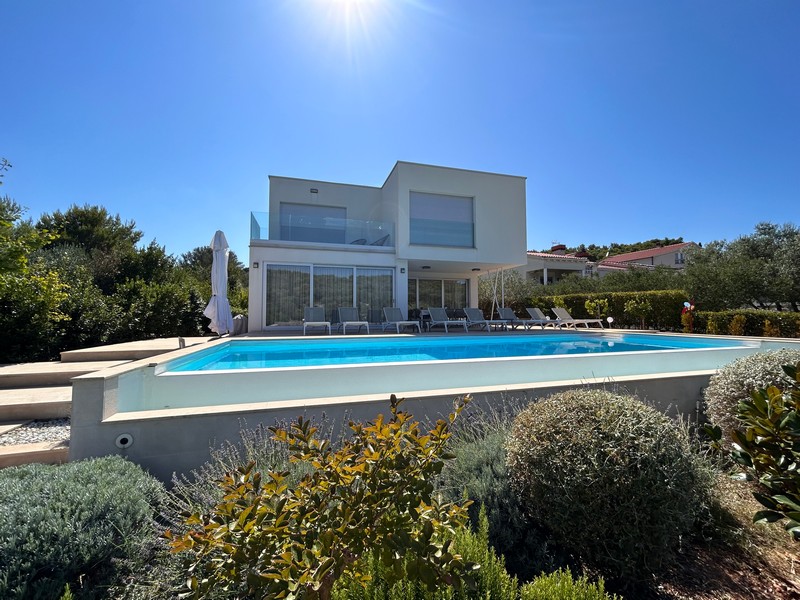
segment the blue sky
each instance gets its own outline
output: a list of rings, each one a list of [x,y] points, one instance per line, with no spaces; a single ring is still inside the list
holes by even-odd
[[[0,0],[0,154],[13,164],[0,191],[28,207],[30,218],[75,204],[102,204],[177,255],[209,242],[216,228],[223,229],[237,254],[247,262],[250,210],[266,210],[269,174],[380,186],[396,159],[527,176],[528,248],[543,249],[555,241],[567,244],[625,242],[668,236],[703,242],[751,233],[757,221],[797,222],[800,203],[800,3],[795,0],[480,0],[136,0]]]

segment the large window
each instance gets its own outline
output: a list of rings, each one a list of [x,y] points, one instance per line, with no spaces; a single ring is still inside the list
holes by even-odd
[[[408,285],[408,303],[409,309],[416,308],[441,307],[452,308],[462,308],[468,306],[468,287],[467,280],[462,279],[456,280],[424,279],[410,279]]]
[[[266,324],[270,325],[275,324],[287,325],[302,322],[304,307],[308,305],[311,286],[311,267],[307,265],[289,265],[269,264],[265,266],[266,284]]]
[[[394,307],[394,293],[393,278],[394,270],[387,268],[356,268],[356,296],[358,300],[359,317],[374,322],[382,320],[382,307]]]
[[[474,247],[474,224],[473,197],[454,196],[417,192],[411,192],[409,212],[410,218],[410,244],[458,247]]]
[[[303,308],[307,306],[319,306],[325,309],[326,318],[335,323],[338,319],[337,308],[358,306],[360,318],[374,320],[381,314],[383,306],[394,306],[394,270],[390,268],[367,268],[348,266],[266,264],[265,325],[294,325],[302,323]]]
[[[346,228],[346,208],[292,203],[280,203],[280,216],[281,240],[345,244]]]
[[[349,267],[315,266],[313,278],[313,306],[323,306],[326,310],[326,318],[334,322],[338,320],[337,307],[354,307],[353,273],[354,269]]]

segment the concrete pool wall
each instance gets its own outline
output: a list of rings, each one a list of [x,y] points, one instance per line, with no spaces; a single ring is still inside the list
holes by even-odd
[[[366,421],[387,410],[390,393],[406,398],[405,408],[420,419],[450,412],[455,397],[469,393],[475,398],[474,405],[495,405],[508,397],[526,403],[559,390],[579,386],[621,388],[666,411],[694,416],[705,384],[718,367],[759,350],[793,347],[800,349],[800,341],[747,338],[738,338],[752,343],[745,347],[612,354],[465,360],[445,363],[403,363],[223,372],[155,374],[161,364],[197,350],[188,349],[78,377],[74,379],[70,460],[116,453],[129,458],[166,482],[174,472],[187,472],[209,459],[209,446],[228,440],[237,442],[241,428],[293,420],[300,414],[325,417],[339,423],[350,419]]]

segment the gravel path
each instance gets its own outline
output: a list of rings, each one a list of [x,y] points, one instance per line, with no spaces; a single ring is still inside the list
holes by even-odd
[[[68,440],[70,436],[70,418],[41,421],[34,421],[0,436],[0,446],[5,446],[45,442],[56,442]]]

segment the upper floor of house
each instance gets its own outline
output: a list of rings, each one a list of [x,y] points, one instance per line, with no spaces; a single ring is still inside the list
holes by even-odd
[[[400,161],[396,163],[382,186],[378,187],[275,176],[270,176],[268,210],[253,213],[251,219],[251,245],[267,240],[290,246],[324,245],[327,249],[337,246],[361,246],[364,251],[376,248],[391,248],[398,258],[410,260],[421,259],[519,264],[525,258],[526,240],[526,181],[523,177],[420,164]]]

